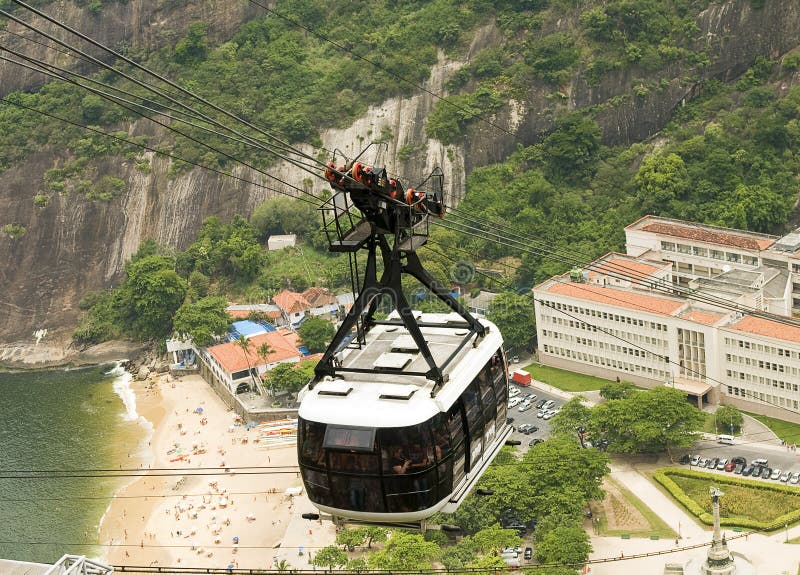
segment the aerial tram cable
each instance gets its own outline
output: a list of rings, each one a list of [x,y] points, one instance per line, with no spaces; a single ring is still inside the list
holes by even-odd
[[[147,116],[142,116],[154,123],[186,138],[202,146],[267,177],[276,179],[288,187],[297,191],[301,195],[308,195],[321,203],[323,199],[304,189],[290,184],[255,166],[194,137],[168,124]],[[105,98],[124,109],[141,116],[141,112],[134,108],[134,106],[151,110],[158,115],[163,115],[175,120],[170,116],[138,104],[81,84],[67,77],[63,77],[53,73],[9,59],[0,55],[0,59],[25,67],[38,72],[52,76],[81,87],[90,92]],[[223,134],[218,134],[204,127],[185,120],[178,120],[201,129],[211,131],[219,136],[228,137]],[[25,57],[0,45],[0,50],[10,51],[19,57]],[[298,197],[293,195],[289,197]]]
[[[706,296],[676,288],[662,281],[656,282],[652,281],[645,282],[643,277],[639,279],[626,275],[616,276],[654,289],[670,293],[683,291],[686,297],[731,311],[754,316],[797,327],[800,323],[792,318],[769,313],[747,306],[736,304],[711,296]],[[462,222],[454,221],[449,224],[438,222],[434,224],[449,230],[459,232],[487,241],[496,243],[501,245],[514,247],[530,254],[567,263],[562,259],[553,256],[549,253],[529,246],[526,242],[497,234],[493,232],[472,226]],[[614,276],[613,271],[607,275]]]
[[[267,146],[272,154],[291,163],[296,160],[282,154],[294,153],[315,165],[323,165],[319,160],[284,142],[275,136],[242,119],[201,97],[185,89],[168,79],[152,71],[64,24],[48,16],[35,8],[31,7],[20,0],[11,0],[43,18],[72,33],[95,46],[99,47],[136,68],[142,70],[208,106],[255,130],[269,139],[271,143],[261,142],[262,145]],[[55,42],[88,58],[96,64],[123,77],[132,82],[163,97],[194,114],[198,114],[205,120],[224,129],[231,131],[242,137],[249,137],[184,104],[162,90],[155,88],[123,71],[116,68],[57,38],[4,10],[0,9],[0,14],[9,18],[23,26],[36,32]],[[298,165],[302,170],[309,171],[304,165]]]

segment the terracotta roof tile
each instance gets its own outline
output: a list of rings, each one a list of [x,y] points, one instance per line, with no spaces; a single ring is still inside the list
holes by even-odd
[[[314,308],[338,303],[336,297],[331,292],[324,288],[318,287],[311,287],[302,293],[302,295],[309,304]]]
[[[708,312],[693,310],[691,310],[680,314],[680,318],[708,325],[713,325],[720,321],[724,316]]]
[[[735,324],[730,326],[731,329],[795,343],[800,343],[800,327],[787,324],[780,322],[752,316],[746,316]]]
[[[595,262],[590,265],[591,271],[588,272],[590,276],[594,273],[598,273],[606,275],[618,276],[622,275],[631,277],[634,279],[641,279],[645,276],[649,276],[659,271],[665,267],[664,264],[660,266],[633,260],[627,257],[620,257],[612,253]]]
[[[741,235],[728,231],[715,231],[702,227],[674,224],[662,222],[651,222],[639,228],[644,231],[721,245],[756,251],[764,250],[771,246],[775,240],[771,239],[748,236],[743,231]]]
[[[289,290],[284,290],[273,297],[273,302],[285,313],[290,314],[302,312],[308,310],[312,307],[303,295]]]
[[[276,331],[257,335],[248,339],[251,345],[246,357],[243,349],[234,342],[230,342],[209,347],[207,351],[215,358],[224,369],[230,373],[247,369],[249,359],[250,367],[266,364],[264,360],[258,355],[257,350],[262,344],[267,343],[274,351],[267,356],[267,363],[274,363],[302,355],[285,335]]]
[[[562,282],[557,281],[548,288],[546,292],[605,304],[617,307],[649,312],[664,315],[671,315],[683,306],[685,302],[668,299],[661,297],[581,283],[575,283],[566,281]]]

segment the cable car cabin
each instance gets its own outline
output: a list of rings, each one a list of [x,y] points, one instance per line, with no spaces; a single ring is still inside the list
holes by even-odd
[[[506,441],[512,429],[505,423],[508,396],[506,364],[499,330],[487,320],[479,320],[488,330],[483,338],[472,337],[467,344],[459,347],[468,331],[461,328],[424,327],[425,323],[443,324],[456,314],[413,314],[419,318],[423,334],[438,364],[457,351],[445,372],[446,382],[432,397],[434,382],[424,377],[401,372],[424,372],[425,363],[406,328],[395,325],[374,325],[360,348],[345,348],[340,356],[341,367],[363,370],[315,380],[301,391],[298,428],[298,457],[305,487],[312,503],[322,511],[339,518],[365,522],[392,523],[421,522],[438,511],[453,512]]]

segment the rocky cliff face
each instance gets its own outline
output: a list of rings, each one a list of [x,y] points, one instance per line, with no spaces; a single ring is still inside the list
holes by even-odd
[[[236,214],[247,215],[274,192],[198,169],[169,179],[167,159],[151,157],[151,171],[144,173],[119,158],[107,159],[99,167],[126,179],[127,193],[109,202],[90,201],[78,195],[55,196],[45,208],[34,207],[33,198],[40,188],[44,172],[52,166],[51,150],[45,150],[0,176],[0,228],[9,223],[24,226],[25,234],[14,238],[0,232],[0,296],[0,341],[30,340],[33,330],[47,328],[50,334],[67,333],[78,317],[77,303],[87,292],[112,286],[120,280],[124,263],[143,240],[150,239],[181,249],[189,245],[204,218],[214,214],[226,220]],[[402,174],[411,185],[420,182],[434,166],[444,167],[448,202],[457,203],[463,193],[465,175],[476,167],[503,160],[518,144],[532,144],[551,128],[556,114],[565,109],[596,105],[606,143],[628,143],[643,139],[661,129],[677,105],[695,94],[699,80],[710,78],[732,79],[744,71],[758,54],[774,59],[800,44],[800,5],[794,0],[772,0],[761,10],[751,10],[749,0],[735,0],[713,5],[696,20],[700,30],[696,41],[708,51],[711,64],[688,75],[675,69],[648,80],[663,86],[638,98],[628,93],[631,77],[647,78],[643,71],[631,70],[608,76],[596,87],[579,80],[563,89],[563,97],[553,101],[551,88],[533,86],[526,102],[513,102],[490,120],[515,135],[478,123],[463,146],[446,146],[426,138],[423,122],[436,101],[430,93],[386,101],[344,130],[330,130],[321,136],[326,149],[339,148],[351,157],[385,130],[392,134],[384,160],[391,173]],[[181,25],[170,24],[170,29],[180,29],[196,19],[220,20],[215,32],[222,37],[250,15],[247,1],[239,0],[218,5],[208,1],[184,3],[159,0],[107,4],[102,18],[116,18],[120,26],[112,30],[91,29],[91,18],[70,3],[53,4],[65,19],[83,24],[88,33],[111,45],[126,41],[135,47],[152,47],[164,41],[164,22],[174,17]],[[462,64],[441,58],[425,88],[436,95],[445,93],[445,80]],[[1,68],[0,91],[35,85],[36,78],[14,77],[14,71]],[[286,164],[270,171],[280,178],[303,188],[309,175]],[[496,29],[490,24],[477,35],[472,51],[501,41]],[[236,175],[274,188],[275,183],[244,168]],[[134,134],[150,128],[133,125],[128,130]]]

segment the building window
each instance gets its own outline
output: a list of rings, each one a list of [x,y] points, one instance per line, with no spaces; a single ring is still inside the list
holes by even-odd
[[[694,246],[693,249],[693,254],[697,256],[706,257],[708,256],[708,250],[705,248]]]

